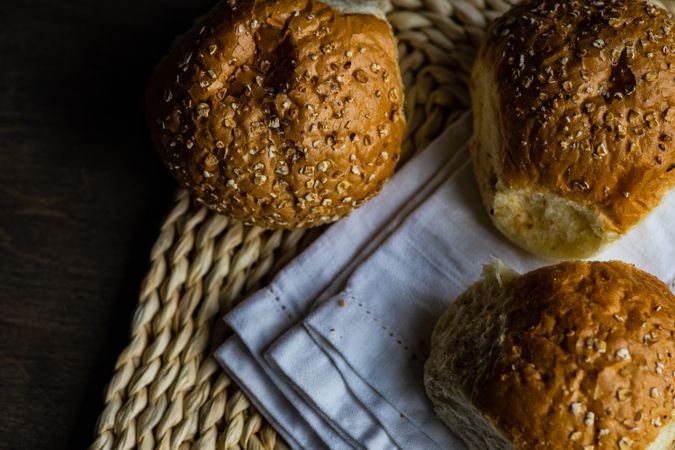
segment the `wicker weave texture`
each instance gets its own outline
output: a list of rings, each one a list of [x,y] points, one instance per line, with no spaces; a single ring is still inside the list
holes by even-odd
[[[315,231],[271,231],[249,226],[214,213],[194,203],[184,190],[175,196],[173,208],[164,221],[150,257],[150,266],[140,291],[139,302],[132,320],[130,342],[117,358],[114,372],[104,394],[105,405],[97,423],[96,436],[90,450],[155,449],[201,450],[224,449],[283,449],[287,447],[237,386],[220,368],[211,354],[223,340],[226,332],[218,319],[296,254],[302,241],[310,240]],[[487,24],[508,9],[517,0],[393,0],[393,10],[387,15],[398,36],[400,64],[406,89],[406,112],[408,121],[404,151],[408,156],[423,148],[469,107],[468,79],[477,44]],[[675,0],[665,2],[672,11]]]

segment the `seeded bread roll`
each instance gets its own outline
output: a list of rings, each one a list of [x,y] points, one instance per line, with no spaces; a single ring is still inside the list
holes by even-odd
[[[147,116],[154,143],[170,171],[200,202],[217,211],[246,222],[269,228],[311,227],[337,220],[375,195],[393,171],[398,160],[404,128],[402,83],[397,61],[397,45],[383,11],[385,1],[248,0],[221,2],[178,42],[157,67],[150,82],[147,97]]]
[[[472,449],[490,450],[511,449],[525,450],[544,449],[597,450],[605,449],[660,450],[672,449],[675,441],[674,399],[675,391],[675,298],[664,283],[642,271],[621,262],[582,262],[576,261],[543,268],[520,276],[499,263],[486,267],[482,278],[451,304],[434,328],[430,358],[426,361],[424,379],[427,391],[440,418]]]
[[[497,228],[518,245],[538,255],[563,259],[589,256],[625,233],[648,214],[675,185],[675,154],[672,139],[675,134],[675,43],[673,21],[665,10],[642,0],[579,1],[575,0],[534,0],[517,5],[493,24],[480,48],[472,74],[472,92],[475,132],[471,146],[474,168],[484,202]]]

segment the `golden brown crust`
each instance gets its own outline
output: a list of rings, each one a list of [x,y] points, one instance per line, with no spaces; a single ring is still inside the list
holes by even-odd
[[[537,191],[552,192],[585,205],[592,205],[608,217],[620,232],[625,231],[645,216],[675,184],[675,155],[673,139],[675,135],[675,39],[673,35],[673,21],[665,10],[641,0],[607,0],[602,2],[574,0],[538,0],[521,3],[495,22],[480,50],[477,64],[494,72],[499,96],[499,115],[503,141],[500,153],[501,181],[509,188],[530,187]]]
[[[437,367],[436,377],[445,377],[444,383],[457,383],[470,401],[500,430],[506,434],[517,449],[644,449],[671,420],[675,390],[675,297],[661,281],[646,273],[621,262],[578,262],[567,262],[533,271],[505,284],[501,292],[484,299],[473,286],[451,305],[435,329],[430,367]],[[481,349],[477,342],[494,332],[491,346]]]
[[[147,115],[154,142],[168,167],[181,183],[209,207],[244,221],[266,227],[285,228],[314,226],[335,220],[376,194],[392,172],[398,159],[404,129],[402,85],[396,57],[396,43],[388,23],[372,15],[343,14],[317,0],[284,0],[273,2],[245,0],[221,3],[183,37],[167,57],[160,62],[150,83],[147,99]]]

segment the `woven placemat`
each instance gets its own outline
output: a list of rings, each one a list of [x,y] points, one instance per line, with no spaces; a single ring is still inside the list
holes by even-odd
[[[271,231],[249,226],[216,214],[194,203],[184,190],[175,197],[175,205],[164,222],[151,254],[151,263],[140,292],[139,302],[132,320],[130,342],[118,357],[113,375],[105,392],[105,406],[97,423],[96,438],[90,449],[269,449],[288,448],[238,387],[220,368],[211,353],[223,341],[226,331],[218,319],[297,253],[303,241],[309,241],[318,231]],[[407,132],[403,152],[408,156],[423,148],[469,107],[468,79],[477,44],[487,24],[508,9],[515,0],[393,0],[393,9],[388,16],[399,40],[400,64],[406,89]],[[672,12],[675,0],[665,2]]]

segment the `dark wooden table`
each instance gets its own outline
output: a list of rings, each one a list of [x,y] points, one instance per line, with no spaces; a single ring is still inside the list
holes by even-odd
[[[116,356],[126,343],[129,323],[151,248],[164,215],[170,207],[174,185],[150,145],[143,118],[143,93],[152,66],[168,47],[174,35],[188,28],[193,18],[207,10],[213,1],[157,0],[40,1],[20,0],[0,5],[0,449],[86,449],[92,438],[95,422],[102,405],[102,391],[112,372]]]

